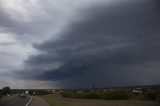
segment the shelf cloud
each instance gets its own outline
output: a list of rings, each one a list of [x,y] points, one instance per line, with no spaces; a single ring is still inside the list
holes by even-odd
[[[57,2],[53,0],[39,1],[41,0],[32,0],[26,1],[22,0],[14,1],[14,3],[7,4],[5,1],[1,0],[0,17],[0,35],[4,35],[4,40],[0,40],[0,46],[11,48],[14,46],[14,50],[10,51],[1,50],[0,53],[0,57],[4,55],[1,52],[6,53],[6,58],[10,58],[14,62],[11,66],[8,60],[4,65],[0,60],[0,65],[11,67],[5,71],[0,72],[0,73],[11,76],[10,79],[19,80],[17,79],[24,80],[28,86],[28,87],[33,86],[36,81],[37,81],[39,87],[46,82],[45,86],[50,88],[59,87],[66,88],[73,87],[77,88],[90,87],[93,83],[98,87],[125,86],[136,85],[159,84],[160,78],[159,66],[160,56],[159,42],[160,38],[159,33],[160,22],[159,19],[160,17],[159,0],[151,0],[133,1],[125,0],[121,1],[115,0],[114,1],[108,0],[107,1],[99,0],[89,1],[91,0],[80,0],[72,1],[61,0]],[[12,55],[7,53],[14,53],[19,60],[15,60]],[[24,6],[15,7],[19,4],[23,4]],[[33,84],[28,84],[28,80],[32,83],[33,81]]]

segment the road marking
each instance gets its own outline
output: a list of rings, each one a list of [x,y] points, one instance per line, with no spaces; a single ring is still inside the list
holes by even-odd
[[[30,101],[24,106],[29,106],[29,105],[32,101],[32,97],[29,98],[31,98]]]

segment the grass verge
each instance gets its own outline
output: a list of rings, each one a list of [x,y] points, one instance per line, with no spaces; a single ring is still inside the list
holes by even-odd
[[[47,95],[45,96],[40,96],[43,98],[51,105],[49,106],[71,106],[69,104],[64,101],[59,97],[55,97],[52,95]]]
[[[160,106],[160,104],[157,102],[149,101],[145,101],[129,100],[101,100],[91,99],[93,100],[89,99],[78,99],[64,98],[60,96],[48,95],[44,96],[40,96],[43,97],[50,105],[51,106]]]

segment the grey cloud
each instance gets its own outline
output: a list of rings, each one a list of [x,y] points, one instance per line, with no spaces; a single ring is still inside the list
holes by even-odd
[[[159,20],[160,16],[159,11],[155,5],[155,2],[147,1],[141,2],[124,3],[117,5],[113,5],[108,7],[103,4],[94,5],[87,9],[80,10],[79,14],[84,17],[78,21],[74,21],[67,26],[62,32],[58,34],[60,37],[56,39],[51,39],[41,44],[35,44],[32,46],[41,52],[39,55],[34,55],[30,57],[25,61],[28,67],[31,67],[27,71],[33,73],[33,76],[27,75],[25,73],[25,77],[42,80],[59,80],[66,83],[61,83],[67,87],[71,85],[71,83],[76,83],[78,87],[84,87],[90,84],[95,83],[99,86],[118,86],[129,85],[152,84],[158,84],[160,79],[156,76],[160,74],[158,65],[154,66],[153,63],[159,64],[160,58],[160,50],[159,48],[160,44],[159,42],[160,38],[159,33],[160,22]],[[62,63],[59,67],[46,70],[40,70],[36,67],[46,64],[50,64],[53,63]]]
[[[24,43],[31,43],[40,41],[46,39],[50,36],[54,34],[58,28],[57,27],[61,26],[63,20],[62,19],[65,14],[64,12],[69,12],[67,11],[63,11],[61,5],[58,4],[62,3],[60,2],[55,3],[55,1],[51,2],[53,0],[48,0],[44,2],[40,1],[39,1],[36,3],[29,1],[22,1],[22,3],[25,3],[21,5],[23,6],[22,11],[20,10],[19,12],[19,8],[21,8],[21,6],[20,4],[18,10],[14,10],[14,9],[18,9],[17,8],[13,6],[13,10],[12,9],[8,8],[5,8],[6,3],[5,5],[1,0],[0,15],[0,27],[6,28],[5,29],[4,33],[5,31],[6,33],[11,32],[15,34],[13,36],[20,41],[21,41]],[[15,0],[15,4],[18,3],[20,2],[16,1]],[[55,7],[56,4],[59,5],[60,6]],[[19,4],[15,5],[17,6]],[[69,9],[64,9],[67,10]],[[62,1],[63,4],[63,0]]]
[[[0,43],[0,46],[7,46],[16,45],[18,43],[14,42],[2,42],[4,43]]]

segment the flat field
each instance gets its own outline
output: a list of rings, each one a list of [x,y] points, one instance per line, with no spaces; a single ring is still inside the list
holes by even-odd
[[[52,106],[160,106],[160,103],[156,102],[148,101],[143,101],[127,100],[96,100],[80,99],[76,99],[64,98],[60,96],[48,95],[46,96],[41,96]]]

